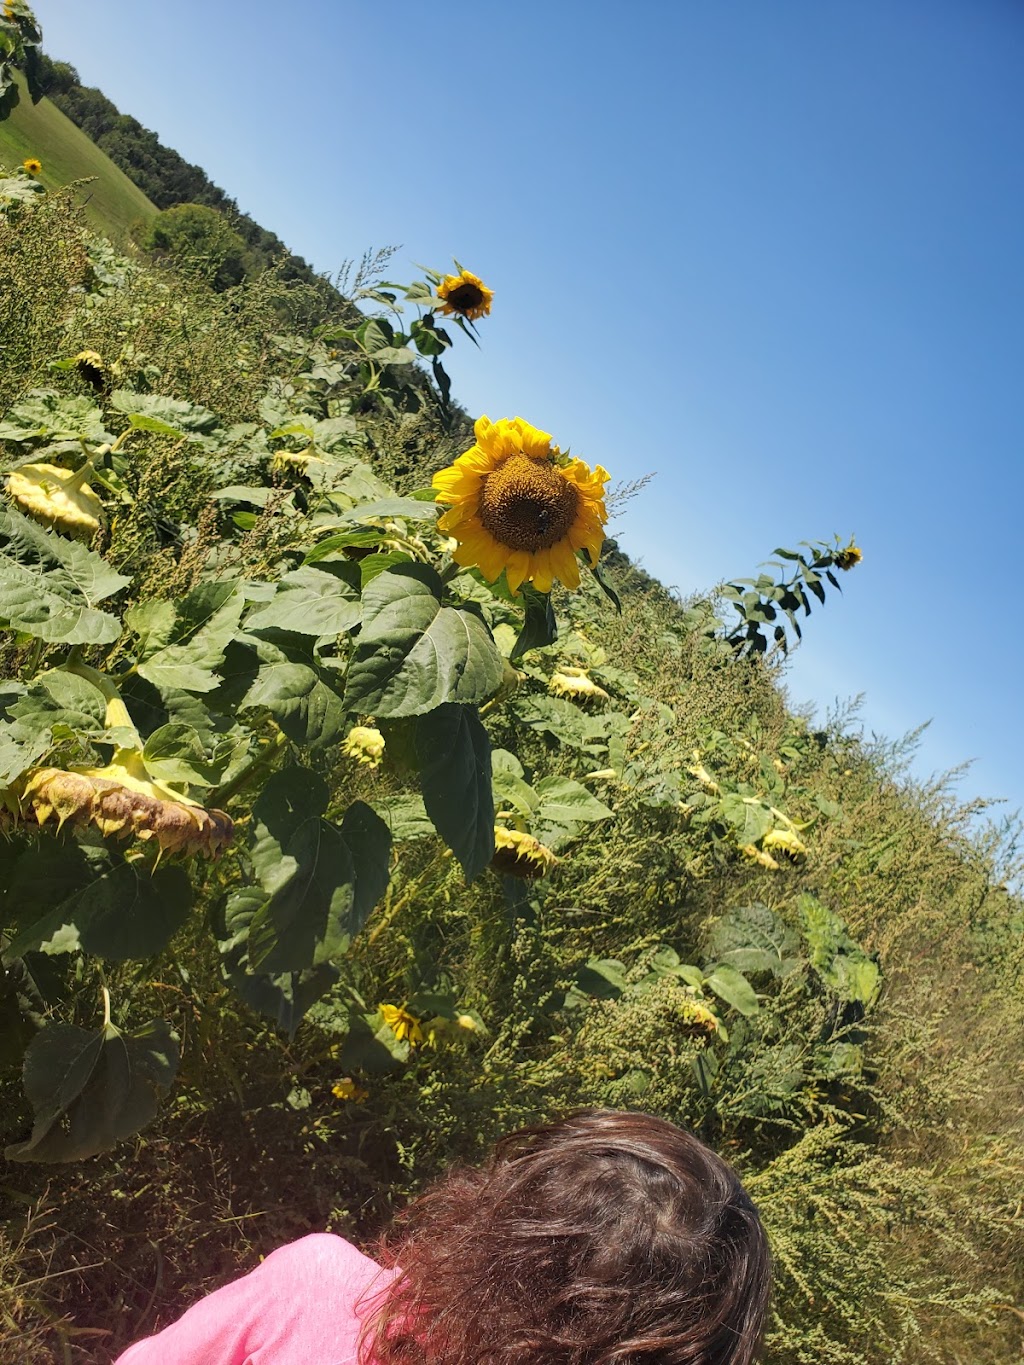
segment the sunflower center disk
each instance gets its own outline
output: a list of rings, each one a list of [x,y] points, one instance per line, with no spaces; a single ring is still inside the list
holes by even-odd
[[[481,304],[483,296],[479,287],[469,281],[458,286],[447,294],[447,302],[457,310],[465,312],[475,308]]]
[[[512,550],[534,552],[551,547],[568,533],[575,520],[579,503],[579,492],[548,459],[532,459],[521,453],[508,457],[484,479],[478,503],[480,522],[498,543]]]

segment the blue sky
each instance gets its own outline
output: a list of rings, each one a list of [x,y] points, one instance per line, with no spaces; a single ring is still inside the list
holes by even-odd
[[[377,246],[400,246],[391,277],[413,279],[416,261],[444,268],[454,254],[497,292],[478,353],[462,345],[450,362],[457,396],[473,414],[525,417],[622,481],[657,473],[615,528],[629,553],[684,594],[757,569],[776,546],[855,533],[866,558],[808,626],[787,674],[791,699],[826,711],[833,700],[864,693],[864,727],[895,737],[930,719],[915,770],[922,776],[976,759],[959,790],[1024,806],[1024,741],[1016,712],[1024,645],[1013,595],[1019,574],[1024,418],[1024,156],[1024,10],[1016,0],[730,0],[473,4],[331,0],[175,2],[36,0],[47,48],[226,188],[241,207],[324,271]]]

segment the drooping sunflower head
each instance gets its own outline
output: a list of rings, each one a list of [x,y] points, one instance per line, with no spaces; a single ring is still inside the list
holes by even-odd
[[[847,572],[863,560],[863,553],[852,539],[849,544],[835,554],[834,561],[837,567]]]
[[[458,315],[470,321],[489,315],[494,292],[485,285],[477,275],[460,268],[459,275],[446,275],[437,286],[437,296],[440,301],[442,315]]]
[[[558,860],[553,852],[531,835],[520,830],[495,827],[495,850],[490,866],[502,874],[525,879],[536,879],[546,876],[557,864]]]
[[[38,522],[78,539],[90,540],[100,528],[103,516],[102,502],[81,474],[46,463],[31,463],[12,470],[7,477],[7,494],[24,512]]]
[[[53,768],[32,769],[19,779],[16,791],[23,816],[42,826],[52,822],[59,828],[68,822],[74,827],[94,826],[103,835],[123,839],[155,840],[163,852],[217,856],[233,837],[233,822],[223,811],[206,808],[184,798],[161,783],[147,779],[142,770],[115,761],[103,768],[65,770]]]
[[[591,679],[584,669],[564,665],[551,675],[548,685],[551,694],[580,702],[587,702],[610,699],[607,692]]]
[[[101,356],[96,350],[86,349],[77,353],[74,357],[75,368],[80,377],[96,392],[101,392],[106,386],[106,366]]]
[[[30,157],[25,159],[22,163],[23,168],[29,175],[38,176],[43,169],[41,161],[34,157]]]
[[[518,417],[492,422],[485,416],[475,422],[475,445],[432,479],[438,502],[452,505],[438,522],[438,528],[460,542],[452,557],[462,566],[476,566],[493,583],[505,569],[510,589],[516,593],[524,581],[531,581],[540,592],[550,591],[556,578],[573,590],[580,586],[577,552],[585,549],[593,566],[601,554],[607,517],[603,488],[610,475],[599,465],[593,472],[581,459],[564,459],[547,434]]]
[[[762,848],[770,853],[780,853],[793,862],[798,862],[807,856],[807,847],[794,831],[782,828],[769,831],[761,840]]]

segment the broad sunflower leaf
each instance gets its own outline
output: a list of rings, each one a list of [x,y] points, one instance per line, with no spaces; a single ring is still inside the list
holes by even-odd
[[[102,558],[82,544],[47,531],[11,507],[0,505],[0,624],[51,643],[82,644],[112,643],[121,633],[119,620],[94,605],[127,585],[130,580],[112,570]]]
[[[387,824],[395,841],[415,839],[433,836],[436,828],[427,813],[423,799],[418,794],[394,797],[389,801],[375,803],[375,810]]]
[[[763,904],[757,903],[727,912],[715,924],[708,935],[707,953],[710,961],[731,966],[743,973],[768,972],[777,977],[788,975],[799,963],[797,935],[777,914]]]
[[[775,821],[773,815],[765,804],[756,798],[748,798],[736,793],[727,793],[720,799],[719,808],[724,819],[732,826],[739,844],[744,845],[755,844],[774,827]]]
[[[546,822],[563,825],[579,822],[596,822],[613,817],[613,812],[582,785],[571,779],[553,775],[540,779],[534,787],[539,803],[538,818]]]
[[[129,423],[134,428],[179,439],[201,440],[215,436],[221,429],[220,418],[201,405],[160,395],[139,393],[119,388],[110,395],[110,406],[127,415]]]
[[[257,607],[247,615],[245,626],[247,630],[278,628],[316,637],[340,635],[352,629],[359,622],[361,578],[358,564],[346,562],[333,562],[318,568],[305,565],[284,576],[277,584],[277,590],[271,601]]]
[[[509,708],[523,724],[533,729],[549,732],[562,742],[576,748],[585,748],[590,752],[595,752],[595,743],[607,739],[610,727],[609,717],[620,713],[589,714],[570,701],[558,697],[528,694],[514,697]]]
[[[272,776],[253,809],[256,838],[252,859],[267,898],[253,915],[248,938],[249,970],[268,975],[302,971],[343,957],[388,883],[391,835],[385,823],[364,802],[353,803],[340,827],[320,816],[326,802],[326,784],[303,769],[292,767]]]
[[[484,623],[470,611],[442,605],[443,582],[430,566],[410,563],[394,566],[372,580],[363,592],[363,624],[349,668],[345,704],[349,710],[389,718],[424,714],[445,702],[478,703],[498,689],[502,676],[502,659]]]
[[[523,584],[519,591],[525,600],[525,616],[523,626],[510,655],[510,660],[514,662],[531,649],[545,647],[556,642],[558,635],[557,624],[549,593],[541,593],[528,584]]]
[[[34,390],[10,409],[0,424],[0,440],[24,442],[44,439],[51,442],[84,440],[99,443],[112,441],[114,436],[105,429],[101,410],[86,396],[60,395],[52,390]]]
[[[142,960],[160,953],[187,918],[193,900],[189,877],[182,867],[164,865],[150,873],[140,863],[118,862],[78,889],[17,934],[6,950],[12,958],[33,950],[55,955],[80,950],[114,961]]]
[[[300,972],[281,973],[275,976],[254,973],[248,970],[248,935],[253,917],[264,904],[268,896],[258,887],[244,887],[233,891],[227,900],[223,927],[226,937],[220,939],[223,975],[228,984],[250,1007],[270,1018],[292,1039],[305,1013],[339,980],[339,971],[328,963]]]
[[[746,1017],[750,1017],[757,1013],[760,1007],[757,995],[748,981],[736,968],[724,964],[715,967],[705,979],[704,985],[737,1011]]]
[[[493,791],[500,806],[509,806],[525,819],[532,817],[539,807],[539,798],[534,789],[525,781],[523,768],[516,757],[506,750],[496,749],[491,753],[492,781]]]
[[[178,1041],[165,1020],[154,1020],[139,1030],[123,1033],[110,1023],[95,1033],[66,1024],[49,1024],[36,1035],[25,1054],[24,1085],[35,1114],[32,1134],[26,1141],[5,1148],[5,1157],[13,1161],[67,1162],[92,1156],[137,1133],[155,1117],[160,1098],[177,1073]]]
[[[230,741],[219,747],[213,760],[209,757],[200,732],[186,722],[174,721],[161,726],[152,732],[146,740],[143,750],[143,760],[150,775],[160,781],[210,787],[215,786],[222,780],[224,769],[233,752],[233,746]]]
[[[419,717],[416,723],[416,746],[420,767],[420,784],[426,809],[438,832],[460,862],[468,884],[487,867],[494,853],[494,817],[490,740],[475,708],[449,703]]]
[[[240,709],[262,706],[266,707],[288,737],[298,744],[319,748],[339,742],[348,729],[348,713],[337,693],[323,681],[319,673],[313,666],[301,663],[281,662],[262,666],[240,704]]]
[[[341,515],[340,520],[344,522],[364,521],[374,518],[403,518],[411,520],[435,521],[437,514],[436,506],[412,497],[390,497],[357,504],[351,509]]]
[[[170,642],[148,654],[137,666],[138,674],[161,689],[174,689],[202,693],[214,690],[219,682],[215,672],[223,660],[225,649],[237,633],[245,599],[235,582],[201,584],[176,604],[176,615]],[[146,641],[151,644],[164,633],[153,630]]]

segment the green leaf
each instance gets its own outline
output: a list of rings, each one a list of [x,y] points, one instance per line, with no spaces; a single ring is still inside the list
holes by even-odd
[[[490,740],[475,708],[448,703],[419,718],[416,723],[416,746],[420,767],[420,781],[425,807],[437,831],[461,864],[468,884],[487,867],[494,853],[494,816]]]
[[[266,707],[288,737],[298,744],[319,748],[339,742],[348,731],[348,713],[340,698],[324,681],[313,666],[299,663],[276,663],[262,666],[240,705],[240,710],[258,706]]]
[[[539,592],[528,584],[524,584],[520,591],[525,600],[525,617],[523,626],[510,655],[510,660],[514,662],[532,648],[542,648],[552,644],[557,640],[557,626],[550,594]]]
[[[339,635],[352,629],[359,622],[361,578],[358,565],[346,562],[333,562],[318,568],[305,565],[285,575],[277,584],[277,590],[272,600],[250,612],[245,621],[246,630],[278,628],[316,637]]]
[[[11,957],[35,950],[50,954],[82,950],[113,961],[142,960],[159,954],[186,920],[192,903],[191,882],[182,867],[164,865],[150,874],[141,863],[118,862],[18,934],[6,950]]]
[[[578,822],[596,822],[612,817],[613,812],[579,783],[571,779],[552,775],[539,780],[534,787],[538,801],[538,819],[558,825],[571,825]]]
[[[704,985],[733,1008],[746,1017],[750,1017],[757,1013],[760,1007],[757,995],[744,976],[734,967],[722,964],[715,967],[705,979]]]
[[[271,1019],[292,1038],[305,1014],[339,979],[339,971],[327,962],[307,971],[284,973],[273,976],[248,971],[248,934],[253,916],[266,901],[266,894],[258,887],[244,887],[233,891],[227,900],[224,921],[225,938],[221,938],[222,969],[225,979],[234,991],[252,1008]]]
[[[356,504],[353,508],[343,514],[340,519],[344,522],[360,522],[375,519],[384,519],[403,518],[409,520],[436,521],[437,507],[414,497],[391,497]]]
[[[591,566],[591,573],[605,595],[613,604],[620,616],[622,612],[622,602],[617,592],[612,588],[599,564]]]
[[[94,606],[129,583],[128,579],[112,570],[102,558],[82,544],[47,531],[9,506],[0,506],[0,624],[51,643],[82,644],[113,643],[121,633],[119,620]]]
[[[799,964],[797,935],[773,910],[759,903],[726,912],[715,924],[708,937],[707,954],[712,961],[730,966],[744,973],[768,971],[778,978],[788,975]]]
[[[143,750],[143,760],[151,776],[160,781],[210,787],[217,785],[222,780],[224,765],[230,754],[230,746],[221,751],[222,762],[212,762],[208,759],[205,746],[199,732],[191,725],[181,722],[169,722],[153,731],[146,741]]]
[[[268,975],[305,970],[344,956],[387,884],[391,835],[385,823],[365,803],[354,803],[340,828],[320,816],[326,800],[326,784],[304,769],[292,768],[272,775],[253,810],[256,832],[253,861],[267,898],[253,916],[247,945],[250,969]]]
[[[15,442],[42,440],[49,442],[67,441],[110,442],[114,438],[105,428],[101,410],[87,396],[61,395],[49,390],[34,390],[10,409],[0,425],[0,439]]]
[[[24,1089],[33,1106],[35,1121],[30,1139],[7,1148],[4,1155],[11,1161],[67,1162],[92,1156],[137,1133],[156,1116],[160,1098],[175,1076],[178,1063],[178,1042],[166,1021],[155,1020],[134,1032],[122,1033],[111,1024],[94,1033],[66,1024],[48,1024],[32,1041],[25,1056]]]
[[[434,835],[435,827],[428,815],[422,798],[417,795],[406,795],[393,798],[385,802],[378,802],[375,807],[376,811],[387,824],[395,841],[421,838]]]
[[[610,730],[626,719],[618,713],[590,714],[568,700],[551,696],[526,694],[514,697],[509,706],[510,710],[523,725],[552,734],[561,742],[592,753],[600,751],[599,742],[608,738]]]
[[[516,757],[506,750],[496,749],[491,753],[492,785],[499,806],[509,806],[521,817],[528,820],[533,816],[539,806],[539,799],[533,788],[525,781],[523,768]]]
[[[722,816],[733,828],[737,841],[740,845],[755,844],[774,827],[775,821],[771,812],[765,804],[756,798],[748,798],[736,793],[728,793],[721,798],[719,805]]]
[[[160,395],[139,393],[119,388],[110,395],[110,404],[114,409],[127,415],[130,425],[135,428],[179,439],[196,440],[209,444],[208,440],[220,430],[221,424],[216,415],[200,405]]]
[[[214,672],[223,660],[226,647],[237,633],[245,599],[235,582],[201,584],[176,604],[176,616],[169,643],[149,654],[137,667],[138,674],[159,688],[204,693],[216,689],[219,680]]]
[[[442,605],[443,584],[430,566],[411,563],[391,567],[366,586],[363,596],[363,624],[349,668],[345,703],[349,710],[388,718],[419,715],[449,701],[469,704],[483,701],[497,689],[502,677],[502,660],[484,623],[470,611]]]
[[[601,999],[616,999],[627,990],[627,981],[625,969],[622,963],[613,959],[590,958],[579,970],[576,979],[576,988],[586,996]]]

